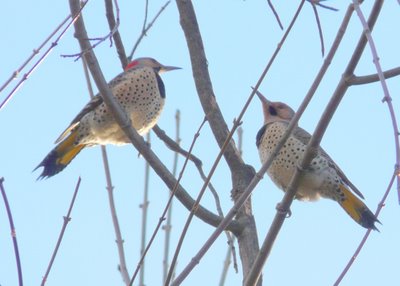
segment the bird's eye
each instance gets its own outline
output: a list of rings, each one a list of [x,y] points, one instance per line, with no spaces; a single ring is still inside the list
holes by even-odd
[[[277,111],[276,111],[275,107],[271,106],[269,106],[269,112],[272,116],[276,116],[277,115]]]

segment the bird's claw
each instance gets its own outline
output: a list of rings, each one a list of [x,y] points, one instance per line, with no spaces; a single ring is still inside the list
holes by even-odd
[[[281,204],[282,203],[278,203],[276,206],[276,208],[277,212],[278,212],[285,215],[286,219],[287,218],[291,217],[292,213],[290,209],[291,208],[287,209],[282,207]]]

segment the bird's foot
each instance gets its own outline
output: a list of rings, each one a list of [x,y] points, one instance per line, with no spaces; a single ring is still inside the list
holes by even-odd
[[[281,204],[282,203],[277,203],[276,208],[277,212],[278,212],[285,215],[287,219],[288,218],[291,217],[292,213],[290,209],[291,208],[287,209],[282,207]]]

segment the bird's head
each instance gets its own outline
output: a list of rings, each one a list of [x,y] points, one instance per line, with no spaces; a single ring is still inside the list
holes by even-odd
[[[165,72],[178,69],[182,69],[180,67],[168,66],[163,65],[154,59],[149,57],[141,57],[143,58],[138,58],[129,63],[125,68],[125,71],[135,68],[145,67],[149,67],[154,69],[157,73]]]
[[[295,113],[293,109],[286,104],[281,102],[272,102],[268,100],[258,91],[256,91],[257,96],[258,96],[262,103],[264,116],[264,124],[265,124],[278,121],[282,121],[289,122],[293,117]]]

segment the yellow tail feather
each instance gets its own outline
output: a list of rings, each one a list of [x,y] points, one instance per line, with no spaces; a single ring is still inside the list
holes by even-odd
[[[50,177],[58,173],[64,169],[73,159],[86,145],[82,144],[75,144],[77,135],[77,130],[73,130],[66,138],[53,149],[35,169],[35,170],[40,167],[44,167],[43,171],[39,178],[43,178]]]
[[[86,145],[81,144],[75,145],[75,141],[77,133],[77,131],[71,133],[66,139],[59,144],[57,145],[55,149],[58,155],[57,161],[56,159],[57,164],[68,165],[72,160],[85,146]]]
[[[340,189],[344,195],[342,200],[338,202],[346,212],[359,224],[364,227],[373,229],[378,230],[373,223],[379,222],[375,216],[362,201],[358,198],[344,185],[340,183]]]

